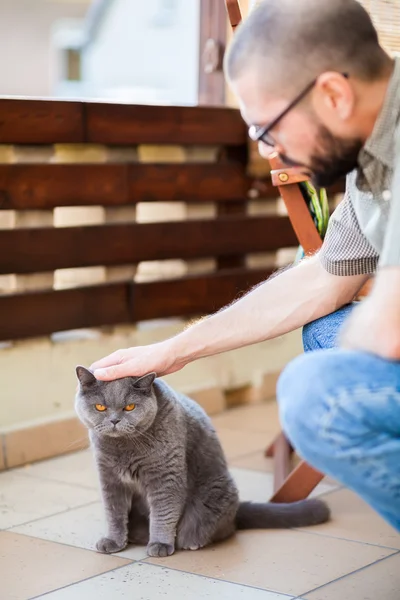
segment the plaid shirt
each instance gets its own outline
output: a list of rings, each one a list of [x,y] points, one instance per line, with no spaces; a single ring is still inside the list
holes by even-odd
[[[360,166],[347,176],[345,196],[330,218],[327,232],[319,255],[324,268],[330,273],[340,276],[364,274],[372,274],[378,266],[400,265],[400,58],[396,58],[394,69],[388,88],[383,106],[371,134],[360,153],[358,161]]]

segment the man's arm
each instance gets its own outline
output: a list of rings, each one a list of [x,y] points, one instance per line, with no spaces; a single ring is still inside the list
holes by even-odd
[[[138,376],[154,371],[160,376],[177,371],[192,361],[276,337],[296,329],[313,320],[328,314],[352,300],[369,275],[359,275],[340,277],[328,273],[322,266],[318,256],[314,256],[260,285],[239,300],[211,316],[201,320],[171,339],[155,344],[118,351],[91,365],[98,379],[109,380],[131,375]]]

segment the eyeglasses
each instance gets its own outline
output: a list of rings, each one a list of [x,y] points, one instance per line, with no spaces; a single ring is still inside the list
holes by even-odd
[[[319,77],[316,77],[312,82],[308,84],[282,112],[270,123],[264,126],[251,125],[249,129],[249,137],[254,141],[260,141],[271,147],[276,146],[276,142],[269,133],[287,114],[291,110],[308,94],[315,85]],[[342,73],[343,77],[347,78],[349,77],[347,73]]]

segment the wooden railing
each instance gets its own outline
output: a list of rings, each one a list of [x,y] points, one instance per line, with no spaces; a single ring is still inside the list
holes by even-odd
[[[233,109],[182,107],[155,107],[55,101],[0,99],[0,144],[37,147],[58,144],[94,144],[135,147],[144,144],[218,147],[217,161],[174,164],[146,164],[138,162],[106,162],[102,164],[63,164],[52,162],[9,163],[0,165],[0,211],[16,211],[21,214],[31,211],[51,211],[58,207],[96,206],[117,209],[145,202],[184,202],[188,205],[216,203],[216,218],[189,219],[180,221],[143,223],[118,221],[70,227],[55,227],[50,224],[0,229],[0,275],[28,276],[81,267],[136,265],[142,261],[216,258],[216,268],[210,272],[150,281],[138,281],[132,278],[64,289],[37,289],[16,287],[0,295],[0,340],[11,340],[46,335],[65,330],[131,323],[149,319],[196,316],[216,310],[268,276],[275,269],[273,264],[252,269],[247,266],[246,255],[271,252],[297,245],[288,217],[277,214],[249,216],[247,209],[249,198],[254,195],[253,183],[247,172],[247,134],[239,113]],[[266,203],[276,198],[276,192],[266,180],[263,193]]]

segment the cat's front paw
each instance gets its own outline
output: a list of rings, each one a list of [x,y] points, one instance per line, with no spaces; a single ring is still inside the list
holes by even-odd
[[[169,556],[173,554],[175,550],[174,544],[165,544],[156,542],[154,543],[149,543],[147,547],[147,552],[148,556],[153,557],[165,557]]]
[[[109,554],[118,552],[122,550],[126,547],[126,544],[121,544],[114,540],[107,538],[102,538],[96,543],[96,548],[98,552]]]

